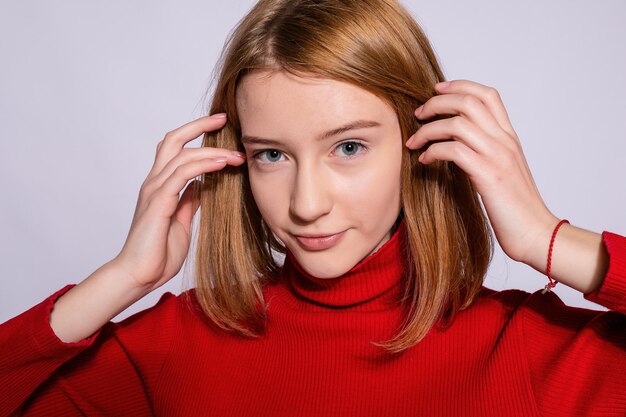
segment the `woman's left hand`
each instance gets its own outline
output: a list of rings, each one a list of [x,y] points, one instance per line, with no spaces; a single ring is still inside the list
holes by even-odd
[[[426,123],[405,143],[411,149],[419,149],[430,143],[419,159],[423,164],[429,164],[437,160],[451,161],[469,175],[470,180],[481,197],[498,242],[506,254],[514,260],[535,264],[533,248],[544,246],[558,220],[547,208],[536,186],[523,153],[520,141],[511,124],[499,94],[496,89],[467,80],[455,80],[448,83],[440,83],[435,86],[439,94],[429,99],[414,112],[419,120],[427,120],[437,115],[451,115],[451,117]]]

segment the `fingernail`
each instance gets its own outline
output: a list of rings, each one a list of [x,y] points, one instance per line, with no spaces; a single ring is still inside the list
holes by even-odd
[[[212,115],[211,114],[211,118],[221,119],[222,118],[226,118],[226,113],[217,113]]]
[[[405,143],[406,146],[410,146],[411,142],[413,141],[414,135],[412,135]]]
[[[420,116],[418,115],[422,112],[423,108],[423,105],[422,105],[415,110],[415,115],[418,116]]]
[[[436,88],[439,89],[444,89],[449,86],[450,82],[451,81],[443,81],[445,82],[440,82],[435,85]]]
[[[244,159],[245,159],[245,154],[241,152],[237,151],[232,151],[232,154],[237,157]]]

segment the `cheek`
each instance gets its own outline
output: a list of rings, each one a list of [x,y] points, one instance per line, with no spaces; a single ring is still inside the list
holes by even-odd
[[[341,190],[338,194],[343,196],[343,201],[348,205],[352,213],[358,213],[361,218],[381,218],[391,210],[396,211],[400,205],[401,177],[401,151],[392,150],[385,157],[377,158],[379,163],[369,163],[357,172],[352,173],[343,179]]]
[[[266,223],[270,226],[275,223],[275,219],[279,217],[281,208],[285,208],[285,196],[287,192],[286,184],[280,180],[280,176],[266,175],[260,174],[253,170],[249,170],[249,177],[250,185],[253,197],[259,211]]]
[[[377,170],[370,170],[364,175],[353,181],[351,196],[353,210],[363,213],[364,216],[376,218],[381,218],[384,214],[390,210],[395,210],[400,200],[400,173],[387,170],[375,169]]]

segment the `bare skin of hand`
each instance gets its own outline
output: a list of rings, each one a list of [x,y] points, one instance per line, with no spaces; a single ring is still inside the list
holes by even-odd
[[[481,198],[498,242],[506,254],[513,259],[527,264],[545,274],[547,254],[551,235],[559,219],[551,213],[544,203],[525,159],[520,141],[512,126],[498,90],[466,79],[436,84],[437,94],[415,110],[415,116],[421,120],[428,120],[439,115],[447,115],[451,117],[426,123],[406,141],[406,146],[415,150],[422,149],[426,144],[430,145],[420,156],[419,161],[426,164],[439,160],[452,161],[467,174]],[[555,242],[552,267],[554,278],[587,294],[599,287],[606,271],[608,260],[600,235],[569,225],[563,225]]]
[[[174,277],[182,267],[190,245],[192,219],[200,203],[194,200],[193,188],[197,182],[192,180],[202,174],[221,170],[228,165],[239,166],[245,162],[245,155],[237,151],[203,147],[186,149],[184,145],[204,133],[221,129],[227,120],[223,114],[203,117],[188,123],[166,134],[164,139],[158,144],[154,164],[140,190],[135,212],[127,239],[119,254],[57,300],[50,317],[50,324],[56,335],[64,342],[79,341],[91,335],[118,314],[139,299]]]
[[[154,164],[140,190],[135,212],[126,242],[116,261],[134,280],[138,286],[146,286],[152,289],[160,286],[178,273],[187,255],[191,237],[191,222],[199,203],[192,200],[193,191],[196,181],[191,182],[179,199],[179,193],[189,180],[204,173],[218,171],[228,165],[239,166],[245,162],[245,155],[241,152],[206,147],[194,148],[184,148],[185,144],[207,131],[222,128],[227,118],[214,116],[201,118],[180,127],[168,133],[158,145]]]

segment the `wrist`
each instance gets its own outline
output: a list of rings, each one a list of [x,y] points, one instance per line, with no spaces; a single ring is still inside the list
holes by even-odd
[[[544,274],[546,273],[546,263],[552,235],[556,226],[561,219],[548,212],[535,222],[535,226],[529,231],[529,243],[525,252],[518,260],[523,263]]]
[[[585,294],[594,291],[601,285],[608,267],[608,256],[600,234],[585,230],[567,223],[563,223],[556,233],[552,248],[551,265],[551,275],[553,280]],[[536,230],[533,243],[521,261],[543,274],[548,275],[547,266],[551,240],[557,226],[561,220],[555,217],[551,219],[547,216],[541,227]]]
[[[125,262],[123,258],[118,255],[105,264],[102,268],[107,270],[110,276],[115,276],[119,284],[123,286],[125,290],[133,294],[144,296],[156,289],[158,287],[152,282],[145,282],[145,280],[138,279],[136,275],[132,273],[132,269],[127,262]]]
[[[144,286],[140,286],[120,268],[116,262],[110,261],[99,268],[88,277],[59,298],[55,303],[49,319],[52,330],[62,342],[76,342],[90,336],[118,314],[150,292],[152,290]]]

